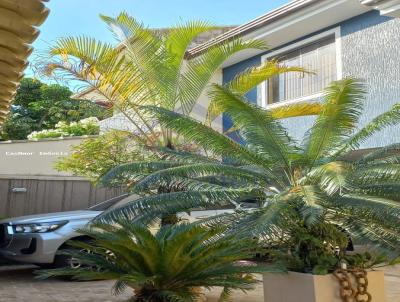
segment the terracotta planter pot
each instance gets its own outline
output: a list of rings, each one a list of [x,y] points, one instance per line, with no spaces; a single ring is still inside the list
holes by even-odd
[[[340,288],[339,283],[334,275],[315,275],[290,272],[286,274],[271,273],[264,274],[263,278],[264,288],[264,302],[340,302],[344,301],[340,297]],[[375,271],[371,272],[368,272],[368,293],[370,293],[372,297],[372,302],[385,302],[384,279],[384,273],[380,271]]]

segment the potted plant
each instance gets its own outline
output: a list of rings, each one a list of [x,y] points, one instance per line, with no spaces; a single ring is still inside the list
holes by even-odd
[[[376,252],[354,252],[353,244],[347,233],[334,224],[324,223],[319,223],[308,226],[300,220],[292,219],[290,225],[285,226],[289,236],[284,237],[278,246],[267,247],[267,261],[280,262],[289,271],[284,274],[273,274],[265,273],[263,277],[264,281],[264,302],[317,302],[366,301],[385,301],[384,280],[384,271],[373,270],[378,266],[396,264],[398,260],[391,260],[384,254]]]

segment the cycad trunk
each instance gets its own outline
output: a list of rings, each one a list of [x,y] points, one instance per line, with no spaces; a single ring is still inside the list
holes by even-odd
[[[150,288],[144,287],[136,292],[134,298],[129,301],[134,302],[172,302],[172,301],[165,298],[157,297],[157,294],[158,290],[154,288]]]
[[[161,226],[172,225],[177,224],[179,221],[179,219],[175,212],[170,214],[166,214],[161,217]],[[170,188],[166,187],[159,187],[158,190],[158,194],[169,193],[173,192],[174,191]]]
[[[178,223],[179,221],[179,219],[175,212],[172,214],[167,214],[162,216],[161,219],[161,226],[173,225]],[[174,191],[169,187],[159,187],[158,190],[158,194],[165,193],[170,193]],[[175,150],[175,148],[173,145],[171,140],[169,138],[166,144],[166,148],[170,149],[171,150]]]

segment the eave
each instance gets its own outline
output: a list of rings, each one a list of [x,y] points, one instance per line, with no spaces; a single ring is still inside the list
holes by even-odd
[[[296,0],[288,3],[261,16],[254,19],[249,22],[239,26],[225,33],[198,46],[188,50],[187,55],[188,59],[198,56],[209,48],[220,43],[231,40],[236,38],[241,37],[258,29],[283,17],[291,14],[321,0]]]
[[[49,0],[0,0],[0,127],[4,122],[9,112],[20,81],[24,76],[23,72],[28,65],[27,59],[33,50],[31,44],[36,40],[40,33],[37,27],[41,25],[46,19],[49,13],[43,2],[47,2]]]
[[[297,0],[289,3],[260,17],[249,22],[199,46],[191,49],[188,53],[189,58],[200,56],[203,52],[212,47],[219,44],[239,37],[245,40],[257,39],[264,40],[270,49],[274,49],[298,39],[334,25],[374,9],[361,4],[359,0]],[[235,55],[225,62],[222,67],[226,67],[255,56],[263,52],[256,50],[246,50]]]
[[[400,17],[400,0],[360,0],[361,4],[368,6],[380,11],[380,14],[383,15],[393,17]]]

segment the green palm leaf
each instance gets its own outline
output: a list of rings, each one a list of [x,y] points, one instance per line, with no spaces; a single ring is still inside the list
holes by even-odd
[[[155,161],[151,162],[137,162],[124,164],[116,167],[110,170],[104,175],[100,178],[100,183],[106,186],[118,181],[122,178],[140,178],[151,173],[155,171],[162,170],[167,168],[179,166],[179,163],[175,162],[161,161]]]
[[[229,58],[235,54],[247,49],[265,50],[266,46],[264,42],[257,40],[244,41],[240,39],[235,39],[235,40],[212,47],[211,49],[204,53],[200,57],[188,61],[186,68],[183,74],[179,98],[183,113],[188,113],[192,111],[201,94],[208,86],[212,78],[220,66]]]
[[[394,155],[394,154],[398,154],[400,150],[400,143],[396,143],[391,145],[376,149],[376,150],[372,151],[361,157],[358,161],[359,164],[364,164],[373,161],[387,158]]]
[[[169,111],[159,107],[147,106],[143,109],[151,113],[152,113],[163,126],[176,132],[186,138],[187,140],[203,146],[208,150],[219,156],[228,156],[249,163],[253,163],[263,165],[268,169],[268,163],[266,164],[264,158],[257,154],[245,148],[235,141],[227,137],[191,118],[175,112]]]
[[[227,84],[227,89],[234,91],[242,96],[252,89],[265,81],[283,73],[295,72],[299,72],[303,73],[307,72],[302,68],[296,67],[288,67],[279,65],[279,63],[275,61],[267,61],[260,66],[247,69],[235,77],[232,81]],[[224,112],[224,108],[218,106],[218,102],[211,101],[208,108],[207,119],[209,123],[213,120],[218,116]],[[303,106],[303,111],[307,112],[308,110]],[[288,109],[289,107],[294,108],[288,105],[284,107]],[[315,114],[315,110],[314,112],[311,114]]]
[[[335,162],[333,161],[326,164],[321,165],[311,170],[303,181],[306,182],[310,178],[319,183],[319,187],[323,189],[328,195],[332,195],[337,193],[341,194],[344,191],[351,189],[351,183],[348,178],[352,178],[351,174],[353,171],[353,166],[349,163],[337,161]]]
[[[166,70],[163,65],[165,53],[161,46],[162,46],[162,41],[157,34],[152,31],[139,22],[134,18],[123,12],[115,18],[102,15],[102,20],[108,24],[110,29],[118,40],[125,48],[126,54],[135,67],[141,71],[140,73],[141,81],[147,84],[149,89],[157,87],[161,89],[163,81],[159,74]],[[167,93],[164,91],[158,91],[158,93]]]
[[[256,196],[262,193],[260,192],[254,192],[253,188],[246,188],[232,189],[220,187],[219,189],[212,190],[175,192],[153,195],[137,199],[137,197],[132,196],[132,201],[118,208],[102,214],[95,219],[105,222],[117,221],[123,219],[141,219],[145,218],[149,221],[158,217],[163,213],[174,213],[187,211],[194,208],[208,208],[218,206],[236,205],[235,199],[236,200],[242,197],[246,197],[250,195]]]
[[[393,182],[400,181],[400,164],[390,164],[384,163],[382,164],[376,164],[364,166],[360,167],[353,172],[349,177],[352,181],[354,183],[361,185],[367,184],[371,184],[372,181],[376,183]]]
[[[139,191],[145,191],[155,185],[155,187],[159,186],[161,182],[169,183],[177,178],[181,178],[200,179],[204,177],[217,176],[222,174],[226,177],[236,180],[238,183],[243,182],[253,182],[262,185],[266,185],[272,182],[269,177],[272,173],[265,173],[265,174],[252,171],[238,167],[233,167],[229,165],[215,164],[190,164],[188,165],[184,165],[177,167],[168,168],[151,174],[141,180],[136,184],[135,189]]]
[[[237,76],[228,84],[228,88],[240,94],[240,95],[244,95],[255,87],[267,80],[279,75],[283,73],[290,73],[294,72],[303,74],[308,73],[306,69],[299,67],[288,67],[280,64],[276,61],[266,61],[260,66],[250,68],[241,73]]]
[[[306,155],[312,166],[320,158],[327,155],[336,147],[349,137],[356,126],[362,110],[364,97],[365,94],[363,85],[358,81],[351,79],[346,79],[341,81],[332,83],[325,91],[323,107],[308,135],[306,149]]]
[[[257,107],[250,104],[237,95],[225,88],[215,84],[211,94],[212,102],[217,106],[231,118],[235,126],[239,129],[250,149],[254,150],[253,152],[265,157],[266,161],[277,162],[287,169],[291,166],[288,153],[295,152],[290,144],[290,140],[284,128],[271,116],[265,111]]]
[[[375,118],[360,130],[347,141],[345,143],[335,155],[340,155],[353,150],[358,149],[363,142],[364,142],[374,134],[390,126],[396,125],[400,123],[400,104],[396,104],[388,111],[380,115]]]

